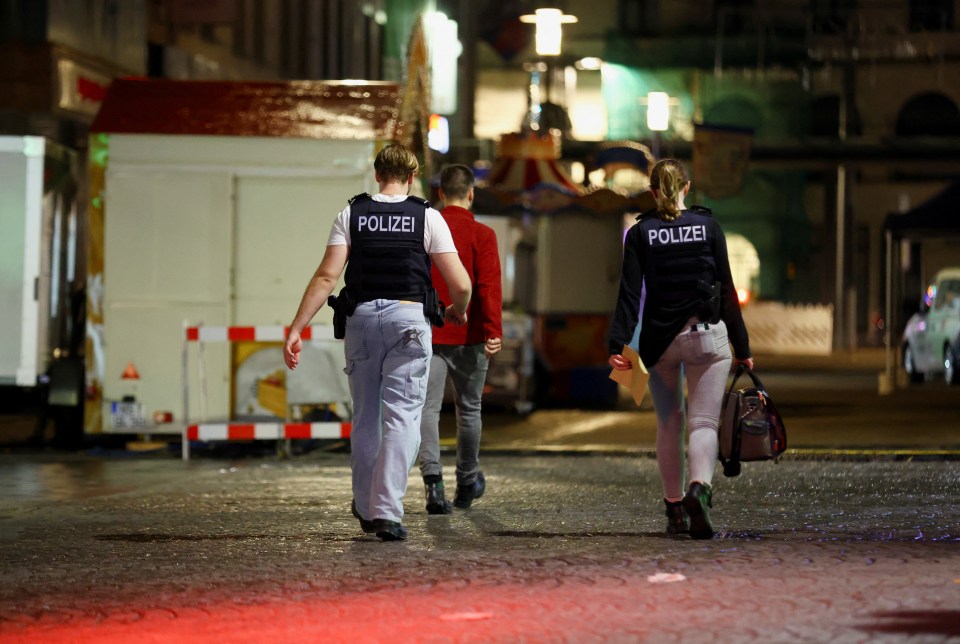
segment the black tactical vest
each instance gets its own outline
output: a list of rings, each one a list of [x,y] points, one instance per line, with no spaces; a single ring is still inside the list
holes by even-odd
[[[377,202],[365,193],[350,199],[350,226],[351,248],[345,276],[346,286],[357,302],[381,299],[423,301],[424,295],[431,286],[431,261],[424,247],[425,215],[429,202],[409,195],[404,201],[395,203]]]
[[[709,298],[708,288],[714,284],[718,278],[713,252],[715,230],[709,209],[693,206],[682,214],[677,220],[669,222],[662,220],[653,213],[642,215],[639,222],[644,261],[643,269],[649,297],[653,298],[659,306],[676,311],[689,310],[690,314],[704,317],[699,309],[701,304]]]

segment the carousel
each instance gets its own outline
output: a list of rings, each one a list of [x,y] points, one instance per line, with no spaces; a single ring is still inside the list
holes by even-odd
[[[561,138],[555,129],[544,135],[533,132],[505,135],[499,143],[496,160],[485,180],[478,183],[473,207],[479,221],[493,228],[498,236],[503,278],[504,318],[504,353],[490,368],[488,398],[512,404],[519,410],[540,406],[615,407],[618,389],[608,377],[607,333],[619,286],[623,235],[638,215],[655,205],[648,189],[648,172],[654,158],[645,146],[628,141],[602,143],[591,162],[593,186],[575,181],[561,163]]]

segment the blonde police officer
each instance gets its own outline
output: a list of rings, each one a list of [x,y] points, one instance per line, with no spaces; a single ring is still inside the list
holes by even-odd
[[[402,525],[403,505],[409,471],[417,458],[420,436],[419,430],[431,354],[431,324],[425,304],[431,297],[431,263],[436,266],[448,286],[452,301],[443,313],[447,320],[463,325],[471,294],[471,281],[460,261],[448,227],[441,215],[423,200],[407,195],[419,166],[415,156],[402,145],[386,146],[375,158],[374,169],[380,193],[354,197],[334,222],[322,261],[308,285],[292,323],[284,348],[284,360],[289,369],[296,369],[302,348],[301,333],[328,298],[346,266],[345,285],[339,304],[349,303],[345,328],[346,371],[354,404],[351,438],[352,510],[364,533],[374,533],[384,541],[406,539],[407,529]]]
[[[681,164],[672,158],[656,162],[651,174],[651,187],[657,202],[656,209],[642,215],[626,235],[620,291],[611,327],[609,350],[611,367],[622,370],[632,366],[621,354],[622,347],[632,339],[640,316],[639,355],[650,372],[649,386],[657,415],[656,453],[666,508],[668,534],[687,532],[695,539],[712,538],[713,529],[708,510],[712,505],[712,478],[718,454],[717,430],[723,391],[732,360],[731,343],[738,361],[753,367],[748,338],[731,275],[724,234],[708,209],[695,206],[687,209],[683,202],[691,184]],[[687,408],[689,487],[684,496],[682,374],[686,377],[688,391]],[[645,289],[641,314],[641,291]]]

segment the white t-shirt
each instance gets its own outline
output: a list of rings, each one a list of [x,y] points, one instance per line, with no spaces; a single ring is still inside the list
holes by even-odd
[[[448,225],[439,212],[429,206],[426,210],[424,233],[424,248],[427,254],[457,252]],[[338,215],[331,229],[327,245],[351,245],[350,234],[350,207],[348,204]],[[388,203],[397,203],[405,200],[408,195],[386,195],[378,193],[372,196],[373,201]]]

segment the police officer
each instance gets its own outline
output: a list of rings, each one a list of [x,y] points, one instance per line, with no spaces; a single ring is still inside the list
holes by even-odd
[[[373,163],[380,194],[355,196],[334,222],[323,258],[307,287],[289,331],[284,350],[285,364],[295,370],[302,350],[301,333],[328,298],[346,266],[345,287],[336,301],[338,314],[347,315],[345,327],[346,368],[354,407],[351,437],[352,510],[364,533],[374,533],[384,541],[405,539],[408,533],[402,524],[403,506],[409,471],[418,455],[420,418],[424,402],[431,351],[431,319],[438,314],[431,285],[431,263],[436,266],[448,286],[452,302],[442,314],[447,320],[464,325],[471,294],[470,280],[459,259],[448,227],[439,213],[425,201],[408,195],[418,168],[416,157],[402,145],[390,145],[381,150]]]
[[[625,240],[621,284],[610,333],[609,362],[614,369],[629,370],[632,364],[621,355],[622,347],[632,339],[640,316],[639,354],[650,373],[649,386],[657,416],[656,454],[666,508],[668,534],[688,532],[694,539],[709,539],[714,535],[708,509],[712,504],[711,482],[718,455],[718,424],[723,393],[732,358],[730,343],[738,361],[753,367],[748,338],[731,274],[723,232],[707,208],[683,205],[691,184],[680,162],[665,158],[654,165],[651,175],[651,188],[657,204],[656,208],[638,217],[638,223],[629,230]],[[682,387],[681,374],[686,376],[688,392],[687,409],[689,488],[684,496]]]

